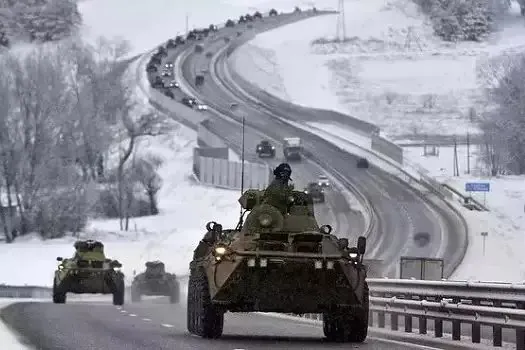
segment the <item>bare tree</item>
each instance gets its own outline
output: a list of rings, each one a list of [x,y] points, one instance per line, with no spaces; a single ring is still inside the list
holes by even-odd
[[[124,206],[126,184],[124,171],[126,162],[130,159],[139,138],[146,136],[159,136],[165,131],[166,125],[165,126],[166,118],[156,113],[151,113],[143,114],[134,120],[132,114],[134,104],[125,103],[121,114],[121,118],[127,140],[125,146],[121,148],[117,170],[118,193],[120,220],[120,230],[128,230],[129,216],[124,213],[125,205]]]
[[[149,205],[149,211],[150,215],[156,215],[159,213],[157,199],[157,194],[162,185],[162,179],[158,173],[158,169],[163,165],[163,159],[153,154],[148,154],[135,160],[133,166],[133,173],[136,180],[148,197]]]
[[[492,101],[493,107],[484,114],[481,121],[481,126],[485,133],[488,144],[485,150],[489,152],[486,156],[493,173],[500,172],[504,169],[516,174],[525,174],[525,84],[525,54],[519,54],[514,56],[504,56],[491,60],[484,68],[484,75],[486,88],[485,92],[488,100]]]

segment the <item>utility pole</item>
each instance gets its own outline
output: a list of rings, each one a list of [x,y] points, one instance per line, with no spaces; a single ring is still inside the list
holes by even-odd
[[[454,138],[454,145],[453,164],[453,176],[459,176],[459,166],[458,162],[457,145],[457,140],[458,139]]]
[[[470,135],[468,131],[467,134],[466,138],[467,146],[467,174],[470,174]]]
[[[338,0],[338,16],[336,33],[338,41],[345,41],[346,39],[346,30],[345,15],[344,0]]]
[[[190,14],[186,13],[185,22],[186,32],[186,36],[189,32],[189,15]]]

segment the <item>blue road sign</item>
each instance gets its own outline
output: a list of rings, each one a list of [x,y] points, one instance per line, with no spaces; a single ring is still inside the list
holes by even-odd
[[[477,182],[479,183],[466,183],[465,186],[465,190],[468,192],[490,192],[490,183],[483,183]]]

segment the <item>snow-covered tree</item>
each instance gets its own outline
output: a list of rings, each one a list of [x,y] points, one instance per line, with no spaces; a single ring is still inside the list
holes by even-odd
[[[486,158],[493,169],[493,173],[510,172],[516,174],[525,174],[525,83],[525,54],[499,57],[492,60],[485,71],[486,79],[486,97],[493,104],[493,108],[484,114],[481,126],[485,133],[487,142],[486,153]]]

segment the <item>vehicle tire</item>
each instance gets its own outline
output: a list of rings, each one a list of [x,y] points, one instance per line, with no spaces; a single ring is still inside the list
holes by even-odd
[[[190,333],[194,334],[196,333],[195,328],[195,319],[194,314],[195,314],[194,310],[195,304],[195,279],[192,273],[190,275],[188,283],[187,296],[187,328]]]
[[[170,288],[170,292],[169,299],[171,304],[179,303],[180,296],[179,283],[175,280],[174,280]]]
[[[131,302],[133,303],[142,301],[141,300],[141,292],[139,287],[133,284],[132,283],[131,290]]]
[[[188,331],[205,338],[215,339],[221,337],[223,331],[224,319],[224,313],[216,308],[212,303],[209,293],[208,281],[205,273],[201,270],[195,270],[190,275],[190,279],[188,295],[188,322]]]
[[[368,329],[369,295],[368,286],[365,282],[363,299],[364,298],[363,305],[355,306],[356,307],[346,308],[323,314],[323,331],[328,341],[339,342],[356,342],[360,343],[364,342],[367,337]]]
[[[125,288],[124,279],[123,275],[120,274],[115,277],[113,296],[113,305],[115,305],[120,306],[124,304],[125,296]]]
[[[61,288],[56,285],[56,281],[54,279],[53,284],[53,288],[52,292],[53,294],[52,299],[53,297],[53,303],[58,304],[65,304],[66,302],[67,296],[66,298],[66,293],[61,290]]]

